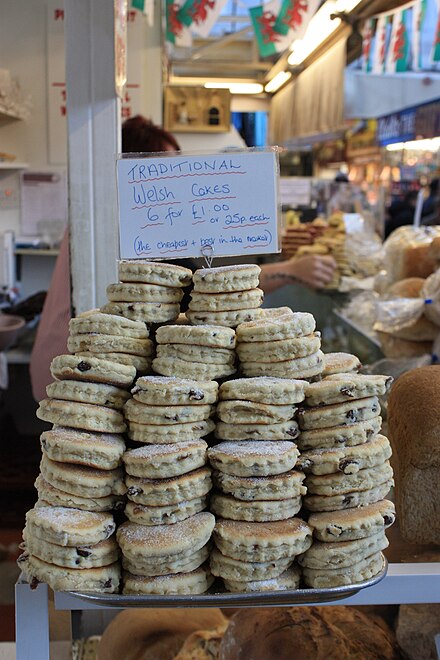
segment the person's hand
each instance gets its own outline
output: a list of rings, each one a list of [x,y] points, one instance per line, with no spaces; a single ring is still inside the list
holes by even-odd
[[[291,274],[301,282],[308,286],[318,289],[330,283],[333,277],[337,265],[333,257],[329,256],[313,255],[306,255],[290,262],[290,268]]]

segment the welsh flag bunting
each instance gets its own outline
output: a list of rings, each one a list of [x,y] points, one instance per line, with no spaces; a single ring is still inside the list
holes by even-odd
[[[372,71],[374,73],[384,73],[386,64],[387,54],[389,46],[392,26],[391,20],[393,15],[385,15],[383,14],[378,16],[377,20],[375,42],[375,46]]]
[[[320,4],[320,0],[282,0],[281,7],[275,23],[275,30],[282,35],[289,35],[290,41],[292,41],[296,38],[302,38],[310,20],[317,10]]]
[[[404,72],[409,70],[420,71],[440,70],[440,0],[412,0],[405,5],[389,12],[378,15],[366,21],[363,31],[363,44],[362,67],[365,72],[386,73]],[[377,26],[374,30],[373,20]]]
[[[413,11],[413,37],[412,50],[413,52],[412,67],[414,71],[419,71],[424,69],[424,59],[422,45],[422,35],[425,30],[426,13],[427,5],[427,0],[420,0],[415,3]]]
[[[282,52],[287,49],[292,40],[288,35],[281,35],[275,28],[275,24],[278,16],[280,5],[279,0],[271,0],[271,2],[251,8],[249,10],[251,19],[253,26],[259,52],[262,57],[270,56]]]
[[[178,19],[187,27],[191,26],[191,32],[199,37],[206,38],[209,34],[223,8],[227,0],[186,0],[182,6],[178,13]]]
[[[363,41],[362,46],[362,70],[365,72],[371,72],[373,67],[373,58],[375,42],[375,36],[377,19],[371,18],[365,22],[362,33],[362,37]]]
[[[412,15],[414,2],[399,9],[392,14],[392,29],[389,47],[386,58],[386,72],[391,73],[408,71],[410,67],[412,25],[413,25]]]
[[[142,12],[147,16],[148,24],[153,27],[154,21],[154,0],[131,0],[131,8],[136,9]]]
[[[438,7],[438,15],[436,24],[436,28],[432,52],[432,60],[434,64],[440,62],[440,1]]]
[[[188,27],[182,23],[178,16],[181,7],[180,3],[173,0],[166,0],[166,41],[176,46],[187,47],[192,47],[192,36]]]

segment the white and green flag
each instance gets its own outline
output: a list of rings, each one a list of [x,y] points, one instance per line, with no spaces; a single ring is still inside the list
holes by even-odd
[[[362,70],[368,73],[372,71],[373,67],[373,60],[376,36],[376,27],[377,19],[373,17],[366,20],[362,30]]]
[[[181,8],[181,3],[177,0],[166,0],[165,9],[165,16],[166,30],[165,35],[166,41],[176,46],[185,47],[192,47],[192,35],[188,26],[184,24],[179,16],[179,12]]]
[[[147,18],[148,24],[153,27],[154,21],[154,0],[131,0],[131,8],[136,9],[142,12]]]
[[[279,12],[274,26],[276,31],[283,35],[288,35],[291,42],[295,39],[303,37],[311,18],[316,12],[320,4],[320,0],[282,0]]]
[[[372,72],[376,74],[385,72],[387,56],[390,42],[392,26],[392,15],[388,14],[379,14],[377,18],[373,59]]]
[[[415,2],[412,2],[394,11],[391,18],[392,24],[390,41],[386,56],[385,72],[389,73],[394,73],[405,72],[411,69],[412,61],[412,43],[413,21],[413,11]]]
[[[289,34],[285,35],[281,34],[276,30],[275,25],[280,9],[280,0],[273,0],[262,5],[256,6],[249,9],[250,16],[253,26],[258,49],[261,56],[266,57],[282,52],[288,48],[292,40]]]
[[[212,29],[227,0],[185,0],[178,13],[178,17],[183,24],[190,28],[192,34],[196,35],[202,38],[207,38]]]
[[[431,60],[436,69],[440,62],[440,0],[438,0],[436,4],[437,6],[437,18],[435,22],[435,31],[433,41]]]

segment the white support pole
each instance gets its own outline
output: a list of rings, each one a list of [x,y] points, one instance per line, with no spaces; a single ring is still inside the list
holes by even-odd
[[[17,582],[15,589],[16,646],[16,660],[47,660],[50,656],[49,629],[48,588],[46,584],[39,583],[35,589],[31,589],[28,583]]]
[[[115,159],[120,150],[120,103],[115,91],[115,17],[114,2],[107,0],[65,0],[66,83],[67,91],[69,190],[69,216],[73,307],[76,313],[100,306],[106,301],[105,292],[107,284],[116,281],[118,248],[116,174]]]

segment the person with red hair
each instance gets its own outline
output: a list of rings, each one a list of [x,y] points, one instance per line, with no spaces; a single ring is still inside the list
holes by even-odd
[[[126,120],[122,126],[122,151],[125,153],[180,151],[180,147],[173,135],[161,127],[156,125],[150,120],[140,115],[137,115]]]

